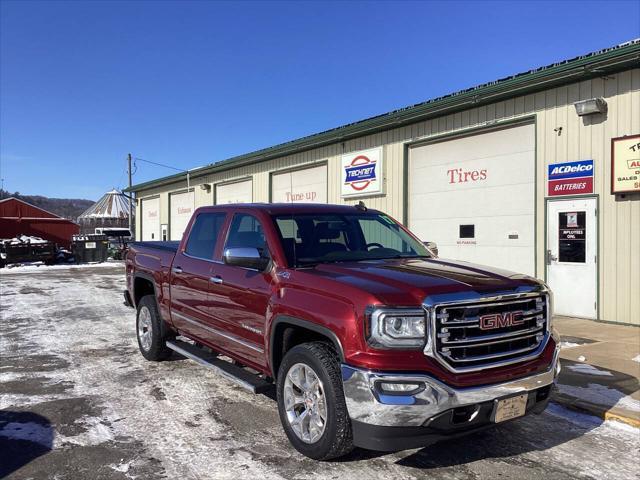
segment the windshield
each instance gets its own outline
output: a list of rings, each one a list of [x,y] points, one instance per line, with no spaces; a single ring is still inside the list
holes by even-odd
[[[274,221],[280,236],[289,266],[300,267],[322,263],[401,258],[431,257],[426,247],[401,228],[399,224],[383,213],[363,213],[349,214],[299,214],[274,216]]]

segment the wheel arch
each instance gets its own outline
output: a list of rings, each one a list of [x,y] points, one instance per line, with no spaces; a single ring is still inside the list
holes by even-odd
[[[158,299],[155,282],[152,276],[148,274],[141,272],[136,272],[134,276],[133,283],[133,298],[132,298],[135,309],[136,308],[141,298],[147,295],[153,294],[157,302]]]
[[[328,328],[307,320],[287,315],[278,315],[273,321],[270,328],[269,349],[269,360],[273,379],[277,378],[278,370],[286,352],[296,345],[304,343],[302,340],[316,341],[323,340],[331,344],[334,348],[338,356],[341,363],[344,363],[344,352],[340,340],[334,332]]]

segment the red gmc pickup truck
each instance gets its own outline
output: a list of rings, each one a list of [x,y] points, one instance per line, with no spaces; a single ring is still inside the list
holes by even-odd
[[[180,242],[141,242],[131,244],[126,260],[127,288],[124,301],[137,309],[136,330],[140,351],[147,360],[164,360],[174,351],[211,368],[255,393],[276,387],[278,411],[286,435],[297,450],[308,457],[325,460],[342,456],[356,446],[374,450],[391,451],[417,447],[545,410],[558,369],[559,341],[552,328],[551,293],[543,282],[527,276],[439,258],[403,226],[384,213],[360,206],[293,204],[239,204],[197,208]]]

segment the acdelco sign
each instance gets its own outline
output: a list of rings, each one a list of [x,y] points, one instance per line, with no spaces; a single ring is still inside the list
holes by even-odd
[[[592,193],[593,191],[593,168],[594,170],[593,160],[583,160],[572,162],[548,165],[548,196],[570,195]]]
[[[342,197],[348,197],[370,195],[382,193],[382,171],[383,152],[381,147],[356,152],[342,156],[341,181],[342,186],[341,191]]]
[[[582,161],[560,164],[555,164],[549,165],[549,174],[548,176],[549,180],[590,176],[593,176],[593,160]]]

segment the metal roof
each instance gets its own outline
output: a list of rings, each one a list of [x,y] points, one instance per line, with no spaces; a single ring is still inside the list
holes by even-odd
[[[107,192],[103,197],[90,207],[78,217],[79,221],[83,219],[94,218],[128,218],[129,212],[129,199],[121,192],[115,189],[114,190]]]
[[[267,160],[378,132],[386,129],[395,128],[428,119],[522,95],[627,69],[640,67],[640,39],[635,39],[625,43],[531,70],[396,110],[380,115],[270,147],[217,162],[204,167],[188,170],[192,179],[205,175]],[[124,190],[134,192],[169,184],[185,178],[185,172],[138,184]]]

